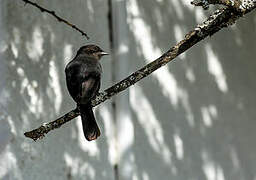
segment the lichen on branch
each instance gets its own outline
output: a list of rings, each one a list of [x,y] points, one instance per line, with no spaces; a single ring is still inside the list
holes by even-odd
[[[190,3],[196,6],[201,6],[205,9],[208,9],[210,4],[214,5],[218,4],[219,5],[223,5],[227,7],[231,8],[238,12],[243,13],[248,9],[249,9],[254,6],[255,6],[256,0],[194,0]]]

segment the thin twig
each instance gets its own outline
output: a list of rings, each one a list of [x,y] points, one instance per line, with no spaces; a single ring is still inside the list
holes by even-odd
[[[60,22],[62,22],[74,29],[81,33],[83,37],[84,36],[88,39],[89,39],[88,35],[82,30],[80,29],[75,25],[69,22],[61,17],[57,15],[56,15],[55,11],[51,11],[43,7],[42,7],[36,3],[29,0],[21,0],[24,1],[26,3],[27,3],[39,9],[41,12],[45,12],[51,15],[55,18]]]
[[[231,20],[233,22],[243,15],[239,14],[234,14],[233,9],[227,8],[215,11],[203,24],[199,25],[193,30],[188,33],[183,40],[169,50],[160,57],[154,61],[148,64],[121,81],[109,88],[98,94],[92,102],[93,107],[103,102],[134,84],[150,74],[162,66],[165,65],[179,55],[200,41],[206,38],[207,36],[212,35],[217,32],[224,27],[226,27],[231,24]],[[41,126],[34,130],[25,133],[25,136],[33,139],[34,141],[45,136],[43,135],[54,129],[59,127],[63,124],[80,115],[78,109],[76,109],[71,111],[65,115],[54,121]],[[245,12],[246,14],[256,8],[256,5]]]

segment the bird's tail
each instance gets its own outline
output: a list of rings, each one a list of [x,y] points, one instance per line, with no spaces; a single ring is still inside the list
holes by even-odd
[[[97,137],[99,137],[101,133],[100,134],[100,130],[96,122],[93,112],[91,104],[91,102],[87,103],[89,104],[80,104],[79,106],[81,115],[83,130],[85,138],[89,141],[91,141],[97,139]]]

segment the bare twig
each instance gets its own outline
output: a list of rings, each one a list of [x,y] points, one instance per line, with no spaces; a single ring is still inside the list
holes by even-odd
[[[26,3],[27,3],[39,9],[41,12],[45,12],[51,15],[55,18],[60,22],[62,22],[74,29],[81,33],[83,37],[84,36],[88,39],[89,39],[88,35],[82,30],[80,29],[75,25],[69,22],[61,17],[57,15],[56,15],[55,11],[51,11],[43,7],[42,7],[36,3],[29,0],[21,0],[24,1]]]
[[[193,46],[194,45],[208,36],[213,34],[217,32],[224,27],[226,27],[243,15],[241,14],[235,14],[233,10],[234,9],[226,8],[225,9],[217,10],[204,22],[186,35],[184,39],[174,46],[160,57],[154,61],[148,64],[121,81],[97,95],[95,99],[92,101],[92,105],[95,106],[103,102],[134,84],[150,74],[162,66],[173,60],[177,56]],[[59,127],[63,124],[78,116],[79,114],[78,109],[76,109],[71,111],[62,117],[54,121],[41,126],[37,129],[25,133],[25,136],[34,139],[32,140],[36,140],[41,137],[42,137],[51,130]],[[256,6],[253,6],[244,13],[247,13],[253,10]]]

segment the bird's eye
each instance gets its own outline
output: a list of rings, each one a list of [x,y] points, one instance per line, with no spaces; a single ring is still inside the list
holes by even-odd
[[[88,50],[88,49],[84,51],[88,54],[93,54],[94,53],[93,50]]]

